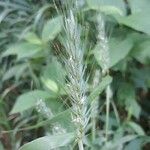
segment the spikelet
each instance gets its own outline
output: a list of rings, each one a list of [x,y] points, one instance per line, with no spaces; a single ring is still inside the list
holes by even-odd
[[[97,17],[97,21],[98,25],[97,30],[98,28],[98,42],[100,46],[99,53],[99,57],[101,58],[99,58],[101,62],[102,72],[105,73],[109,68],[110,61],[109,50],[108,41],[105,31],[105,24],[103,18],[101,14],[100,13]]]
[[[49,119],[53,117],[53,114],[50,109],[46,106],[45,102],[41,99],[37,101],[36,105],[36,109],[38,113],[39,113],[45,118]]]
[[[85,68],[83,64],[83,58],[84,52],[81,45],[80,30],[77,23],[75,16],[74,18],[74,14],[73,10],[70,10],[69,13],[68,17],[65,18],[65,23],[64,25],[67,38],[66,37],[65,45],[65,49],[68,56],[69,57],[64,60],[65,64],[65,67],[68,79],[68,89],[69,93],[70,101],[72,105],[72,112],[73,112],[72,116],[72,120],[76,126],[77,130],[77,138],[79,142],[78,141],[79,149],[81,150],[83,149],[83,145],[82,141],[85,133],[84,132],[85,127],[87,123],[87,118],[86,114],[87,110],[86,104],[87,106],[86,87],[86,83],[84,79],[84,76]]]

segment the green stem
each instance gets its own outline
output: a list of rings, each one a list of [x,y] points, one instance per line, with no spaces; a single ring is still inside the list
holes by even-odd
[[[79,150],[84,150],[83,143],[83,142],[81,138],[78,142],[78,144]]]
[[[94,142],[95,141],[96,133],[95,134],[96,128],[96,120],[94,116],[92,119],[92,141]]]
[[[110,85],[108,85],[106,89],[106,132],[105,130],[106,134],[106,141],[108,138],[109,124],[109,116],[110,106],[110,102],[111,94]]]

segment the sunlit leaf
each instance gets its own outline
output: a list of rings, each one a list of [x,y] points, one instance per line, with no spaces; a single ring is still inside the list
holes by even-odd
[[[57,85],[56,82],[48,78],[41,77],[41,79],[45,87],[56,93],[59,91],[57,90],[59,90]]]
[[[50,150],[64,146],[68,145],[69,144],[74,140],[74,135],[75,137],[74,133],[66,133],[58,135],[47,136],[40,138],[37,139],[33,141],[26,144],[19,149],[20,150],[34,150],[32,149],[41,150]]]
[[[26,33],[25,37],[24,37],[26,41],[30,42],[29,43],[41,45],[42,43],[42,41],[40,39],[36,34],[32,32],[27,32],[29,33]]]
[[[23,94],[18,97],[15,104],[14,104],[13,108],[10,113],[13,114],[13,113],[22,112],[26,110],[35,106],[36,106],[37,101],[41,99],[44,100],[50,98],[54,98],[55,96],[54,94],[49,92],[38,90],[33,90],[35,91],[31,91]]]
[[[52,91],[57,93],[60,89],[60,88],[64,87],[65,81],[65,72],[62,67],[60,63],[58,62],[56,58],[53,58],[51,63],[48,64],[43,70],[42,76],[41,79],[45,87],[46,87]]]

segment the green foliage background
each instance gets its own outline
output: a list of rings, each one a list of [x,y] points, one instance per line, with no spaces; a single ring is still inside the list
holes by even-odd
[[[64,48],[60,45],[65,37],[63,31],[62,18],[56,10],[53,0],[0,0],[0,93],[0,150],[9,149],[15,150],[30,141],[37,139],[39,141],[34,141],[22,147],[20,150],[33,150],[31,149],[44,150],[58,148],[66,150],[71,149],[68,145],[74,138],[74,127],[71,118],[67,96],[64,90],[65,84],[65,78],[66,74],[60,59],[61,51]],[[83,37],[87,35],[86,43],[85,62],[87,66],[87,76],[89,76],[88,86],[89,100],[99,96],[99,114],[97,117],[97,137],[94,142],[91,139],[90,131],[87,132],[87,136],[85,141],[86,149],[99,150],[115,150],[120,146],[124,150],[137,150],[148,149],[150,131],[150,95],[149,91],[150,87],[150,24],[149,20],[150,8],[150,0],[86,0],[84,4],[79,5],[78,12],[79,23],[84,32]],[[106,20],[106,29],[109,41],[110,57],[110,63],[109,68],[111,77],[104,76],[98,86],[94,90],[92,87],[93,76],[97,68],[101,70],[102,64],[99,55],[99,45],[97,42],[97,27],[96,16],[101,12]],[[102,132],[105,126],[105,108],[104,110],[105,96],[104,90],[110,82],[113,92],[112,105],[110,109],[109,128],[111,132],[111,136],[107,144],[104,144]],[[45,100],[46,104],[54,114],[51,118],[47,119],[37,112],[35,108],[36,104],[39,99]],[[50,131],[51,124],[59,123],[68,132],[57,137],[56,135],[52,136],[50,141],[44,136]],[[60,10],[65,6],[63,1],[55,0],[56,4]],[[39,139],[36,138],[43,137]]]

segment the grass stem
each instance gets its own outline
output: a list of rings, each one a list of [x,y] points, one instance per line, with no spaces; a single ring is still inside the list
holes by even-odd
[[[81,138],[78,142],[78,144],[79,150],[84,150],[83,142]]]

